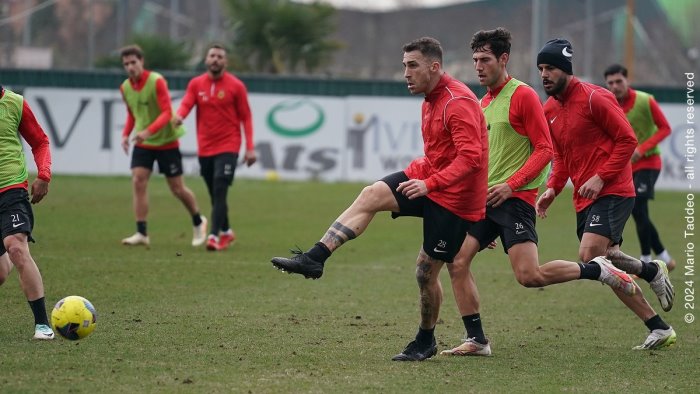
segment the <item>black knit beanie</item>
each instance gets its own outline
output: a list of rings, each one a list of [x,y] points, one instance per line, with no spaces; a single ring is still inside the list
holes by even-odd
[[[570,75],[572,75],[572,61],[573,51],[571,43],[565,39],[557,38],[548,41],[540,51],[537,56],[537,65],[542,64],[548,64],[558,68]]]

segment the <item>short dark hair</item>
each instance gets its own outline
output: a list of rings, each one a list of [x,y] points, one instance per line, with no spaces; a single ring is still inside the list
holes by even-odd
[[[470,45],[473,52],[480,50],[484,50],[488,45],[490,51],[498,58],[504,53],[510,54],[511,42],[511,33],[506,29],[502,27],[491,30],[483,30],[479,31],[473,35]]]
[[[628,70],[623,66],[619,64],[613,64],[611,65],[605,69],[604,74],[604,78],[607,78],[607,76],[617,74],[622,74],[626,79],[628,75]]]
[[[213,43],[211,43],[208,47],[207,52],[211,49],[219,49],[225,51],[223,52],[228,52],[226,47],[222,44],[217,42]]]
[[[127,56],[131,56],[133,55],[137,57],[139,59],[143,59],[144,55],[143,56],[143,51],[139,45],[133,44],[134,45],[129,45],[124,47],[120,49],[120,58],[123,58]]]
[[[437,39],[430,37],[423,37],[405,44],[403,47],[403,52],[410,52],[418,50],[421,54],[430,59],[435,60],[442,64],[442,48],[440,43]]]

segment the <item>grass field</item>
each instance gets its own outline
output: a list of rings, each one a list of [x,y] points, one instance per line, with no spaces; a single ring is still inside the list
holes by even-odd
[[[15,273],[0,289],[0,393],[59,392],[253,392],[399,392],[403,393],[526,392],[696,392],[700,386],[700,328],[682,321],[685,311],[679,299],[671,313],[663,313],[647,285],[640,283],[650,302],[676,330],[680,339],[673,348],[650,352],[632,351],[648,333],[642,323],[597,281],[581,281],[538,289],[519,287],[500,248],[480,255],[474,269],[481,291],[483,324],[493,344],[494,358],[451,358],[439,355],[423,363],[400,363],[389,361],[414,336],[419,319],[414,267],[421,236],[419,219],[404,218],[392,221],[387,214],[377,216],[365,235],[341,248],[329,261],[322,279],[313,281],[275,271],[269,262],[271,256],[284,255],[297,243],[303,250],[318,240],[338,214],[352,201],[364,185],[251,181],[237,180],[229,199],[238,242],[226,252],[213,253],[190,247],[191,222],[159,177],[150,182],[150,250],[122,247],[118,240],[134,232],[128,177],[55,177],[48,198],[35,207],[36,221],[32,251],[43,273],[49,310],[60,297],[75,294],[91,299],[100,316],[93,336],[81,341],[32,342],[33,322]],[[577,246],[570,192],[566,192],[555,201],[548,218],[539,222],[541,261],[558,258],[577,259]],[[667,246],[681,261],[684,195],[659,191],[651,212]],[[447,271],[443,270],[444,304],[436,333],[440,350],[459,344],[464,329],[452,296]],[[209,206],[201,179],[187,179],[208,216]],[[636,256],[639,252],[632,222],[625,231],[625,250]],[[678,294],[684,290],[681,263],[672,275]]]

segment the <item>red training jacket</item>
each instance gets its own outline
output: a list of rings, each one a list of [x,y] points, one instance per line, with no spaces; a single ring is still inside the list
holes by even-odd
[[[252,117],[249,105],[246,87],[241,80],[228,72],[224,72],[221,78],[212,79],[208,72],[194,78],[189,82],[185,95],[177,112],[183,119],[188,115],[194,105],[197,105],[197,128],[198,156],[203,157],[212,156],[222,153],[239,153],[242,140],[240,128],[243,124],[246,143],[246,149],[250,151],[254,150]]]
[[[409,178],[424,180],[429,192],[427,197],[462,218],[471,221],[477,221],[485,218],[488,169],[488,139],[485,119],[476,96],[466,85],[444,73],[434,90],[427,94],[422,105],[422,132],[425,156],[415,159],[404,171]]]
[[[635,197],[630,158],[637,145],[637,139],[631,126],[613,94],[606,89],[593,84],[582,82],[573,76],[561,98],[550,97],[544,104],[545,115],[548,120],[554,149],[554,157],[552,173],[547,183],[558,195],[571,177],[574,187],[573,201],[576,212],[581,212],[594,201],[579,196],[578,191],[580,187],[597,173],[605,183],[598,196],[615,195],[626,197]]]

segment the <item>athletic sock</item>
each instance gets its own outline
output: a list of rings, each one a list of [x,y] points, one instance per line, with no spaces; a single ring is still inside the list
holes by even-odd
[[[643,262],[642,263],[642,269],[638,277],[648,282],[652,281],[657,274],[659,269],[658,265],[653,263]]]
[[[662,252],[657,255],[657,257],[665,262],[668,262],[673,259],[672,258],[670,254],[669,254],[667,250],[663,250]]]
[[[305,253],[312,259],[319,262],[323,263],[331,256],[331,252],[326,245],[321,242],[317,242],[313,247]]]
[[[431,344],[434,337],[434,332],[435,328],[429,329],[424,329],[420,327],[419,328],[418,332],[416,336],[416,341],[420,344],[428,345]]]
[[[45,304],[45,296],[33,301],[28,301],[29,304],[35,319],[35,324],[42,324],[49,325],[48,320]]]
[[[652,256],[650,255],[641,255],[639,260],[645,263],[651,262],[652,258]]]
[[[644,322],[644,323],[650,331],[652,331],[656,329],[666,330],[670,328],[670,326],[662,320],[662,318],[657,314],[648,320]]]
[[[582,263],[578,263],[581,271],[580,278],[581,279],[598,280],[601,274],[601,270],[600,266],[596,263],[589,263],[584,264]]]
[[[463,316],[462,317],[467,334],[467,338],[473,338],[478,342],[482,344],[486,344],[488,342],[484,334],[479,313]]]
[[[146,221],[138,221],[136,222],[137,228],[137,232],[145,236],[147,236],[147,228]]]
[[[198,212],[192,215],[192,221],[194,226],[198,226],[202,223],[202,219],[200,213]]]

